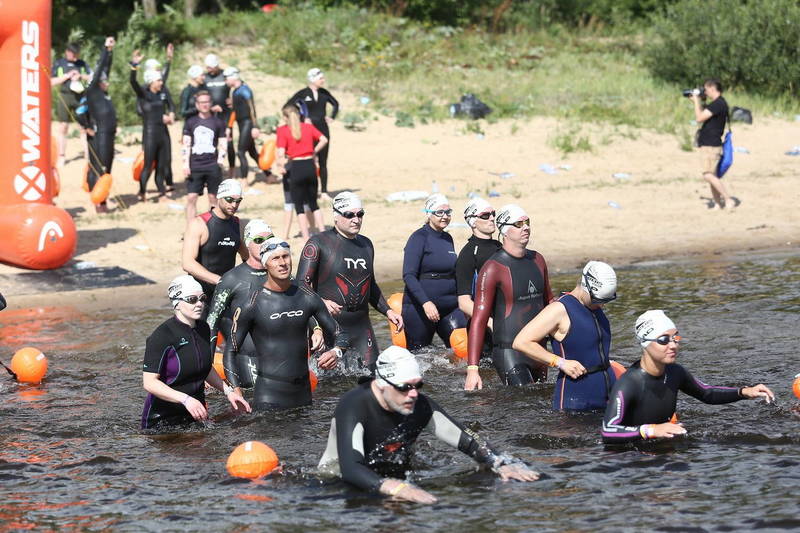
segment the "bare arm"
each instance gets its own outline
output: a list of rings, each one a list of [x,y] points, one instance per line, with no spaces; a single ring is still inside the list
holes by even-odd
[[[196,218],[189,223],[185,234],[182,253],[182,266],[183,270],[197,279],[207,283],[218,284],[222,276],[212,273],[197,261],[200,247],[208,237],[208,230],[202,220]]]
[[[513,343],[513,348],[522,352],[530,358],[553,367],[557,367],[571,378],[576,379],[584,374],[586,370],[581,363],[575,360],[568,360],[550,352],[541,344],[547,337],[552,336],[561,341],[566,337],[571,324],[565,307],[561,302],[555,301],[547,306],[518,333]]]
[[[164,401],[183,404],[186,409],[195,420],[204,420],[208,418],[208,413],[205,407],[196,399],[189,395],[174,389],[159,379],[159,374],[150,372],[143,372],[143,386],[146,391]]]

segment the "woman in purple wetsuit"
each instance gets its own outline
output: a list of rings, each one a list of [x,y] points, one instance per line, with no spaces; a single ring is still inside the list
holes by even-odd
[[[458,306],[455,274],[456,256],[452,237],[444,231],[451,221],[452,210],[447,198],[440,194],[434,194],[426,200],[425,209],[427,216],[426,224],[411,235],[404,249],[403,278],[405,284],[402,311],[408,349],[417,349],[431,344],[435,332],[439,335],[446,347],[450,346],[449,339],[453,330],[466,327],[466,317]]]

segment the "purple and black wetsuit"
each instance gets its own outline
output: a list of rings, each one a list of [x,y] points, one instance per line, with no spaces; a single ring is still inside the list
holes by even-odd
[[[160,380],[175,390],[186,393],[205,405],[204,382],[212,367],[212,353],[210,343],[210,329],[206,322],[198,320],[193,328],[173,317],[163,322],[147,339],[142,372],[158,373]],[[169,402],[148,393],[145,403],[141,420],[141,429],[148,429],[163,425],[179,425],[193,422],[193,418],[182,404]]]
[[[743,399],[739,388],[709,386],[693,377],[684,367],[678,364],[667,364],[663,376],[653,376],[642,370],[638,360],[617,380],[612,390],[610,400],[606,408],[601,432],[604,443],[609,444],[633,442],[643,440],[641,433],[641,426],[647,424],[658,424],[668,422],[676,409],[677,391],[680,390],[707,404],[722,404],[735,402]]]

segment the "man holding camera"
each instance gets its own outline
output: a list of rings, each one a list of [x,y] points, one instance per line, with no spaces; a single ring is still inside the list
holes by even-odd
[[[702,158],[702,178],[709,183],[714,204],[711,209],[734,208],[735,204],[722,181],[717,175],[717,167],[722,154],[722,138],[728,117],[728,104],[722,96],[722,85],[720,81],[712,78],[705,81],[702,89],[693,89],[689,95],[694,105],[695,119],[701,126],[697,133],[697,142]],[[700,100],[707,100],[708,104],[704,106]]]

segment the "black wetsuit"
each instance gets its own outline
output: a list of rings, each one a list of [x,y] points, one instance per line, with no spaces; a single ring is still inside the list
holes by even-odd
[[[344,394],[339,401],[332,420],[326,449],[318,467],[340,476],[344,480],[365,490],[378,491],[386,477],[404,479],[409,469],[415,443],[422,430],[427,428],[441,440],[463,452],[479,462],[495,468],[505,463],[489,443],[453,419],[435,402],[424,394],[419,394],[413,412],[408,416],[383,409],[371,389],[371,381],[367,381]]]
[[[142,141],[144,154],[144,162],[140,176],[140,194],[145,194],[147,182],[150,176],[152,164],[156,161],[156,185],[160,193],[164,194],[171,180],[167,178],[171,173],[171,144],[167,127],[163,121],[163,116],[174,111],[174,105],[168,91],[163,90],[154,93],[148,88],[142,87],[137,80],[137,66],[131,68],[130,83],[137,96],[137,103],[141,106],[143,121]]]
[[[308,331],[310,319],[314,318],[322,329],[327,347],[347,347],[347,340],[327,310],[320,297],[307,288],[292,284],[286,292],[275,292],[263,287],[252,295],[246,306],[235,307],[229,337],[233,350],[226,350],[224,360],[226,377],[232,386],[239,386],[238,365],[235,360],[246,336],[251,335],[257,351],[256,366],[256,377],[253,406],[257,408],[288,408],[311,404],[312,397],[309,378],[308,355]]]
[[[214,274],[223,275],[234,267],[237,254],[240,248],[241,236],[239,218],[234,216],[227,219],[222,219],[215,214],[213,206],[209,211],[198,216],[206,223],[208,230],[208,239],[199,249],[197,260],[201,265]],[[216,286],[203,281],[199,281],[207,297],[211,300]],[[208,312],[208,305],[205,310]]]
[[[231,111],[227,101],[230,95],[230,88],[227,84],[221,69],[215,76],[208,73],[205,74],[204,85],[209,92],[212,100],[212,106],[220,106],[223,112],[213,113],[220,119],[227,128],[230,117]],[[233,147],[232,136],[228,138],[228,146],[227,150],[229,167],[234,169],[236,153]]]
[[[606,408],[601,432],[603,440],[607,444],[632,442],[642,440],[641,426],[645,424],[658,424],[668,422],[676,408],[678,389],[707,404],[722,404],[735,402],[744,399],[740,394],[740,388],[709,386],[693,377],[683,366],[675,363],[666,365],[664,374],[660,376],[652,376],[642,369],[638,360],[617,380],[612,390],[610,400]]]
[[[468,365],[478,365],[488,318],[493,317],[493,349],[492,360],[500,378],[507,385],[521,385],[546,379],[547,367],[512,349],[514,339],[521,329],[531,320],[553,299],[545,260],[538,252],[526,250],[523,258],[514,257],[501,248],[483,266],[478,276],[474,302],[474,311],[469,330],[468,343]]]
[[[179,109],[178,113],[180,117],[187,119],[198,114],[198,112],[195,101],[196,93],[202,90],[208,90],[204,85],[195,86],[191,84],[187,84],[187,86],[182,90],[179,101]]]
[[[345,358],[345,367],[350,370],[365,368],[372,370],[379,351],[369,317],[369,304],[385,316],[389,308],[375,279],[373,268],[374,250],[371,240],[361,235],[356,235],[354,239],[345,238],[334,228],[312,236],[304,247],[297,270],[296,279],[318,293],[323,299],[330,300],[342,306],[341,312],[335,318],[350,340],[350,347]]]
[[[295,105],[306,110],[307,116],[320,132],[328,138],[328,143],[318,154],[318,159],[320,175],[321,191],[327,193],[327,184],[328,178],[327,161],[330,144],[330,133],[326,119],[326,108],[329,103],[332,107],[331,118],[335,119],[339,110],[339,102],[324,88],[320,88],[315,96],[311,88],[306,87],[296,93],[289,99],[285,105]]]
[[[237,152],[240,164],[240,177],[245,178],[247,177],[249,169],[247,158],[248,153],[257,163],[259,155],[256,149],[254,140],[252,136],[252,131],[256,124],[257,120],[253,94],[248,85],[243,83],[231,92],[233,111],[236,115],[236,120],[239,132],[239,137],[237,145]]]
[[[158,373],[160,380],[176,390],[188,394],[205,405],[204,382],[212,368],[212,355],[210,344],[208,324],[199,320],[193,328],[173,317],[163,322],[147,339],[142,372]],[[151,394],[147,394],[141,420],[141,428],[145,429],[164,424],[170,425],[191,423],[193,418],[182,404],[162,400]]]
[[[488,259],[503,246],[497,239],[482,239],[472,235],[462,248],[458,255],[455,268],[456,276],[457,296],[467,295],[474,300],[475,287],[478,273]],[[491,357],[492,347],[491,332],[487,327],[483,343],[482,357]],[[468,328],[471,318],[467,318]]]
[[[233,310],[247,305],[252,295],[262,287],[266,279],[266,270],[254,268],[244,262],[225,273],[215,288],[213,297],[209,306],[207,321],[211,330],[211,338],[212,348],[216,348],[218,341],[218,331],[229,332],[231,328]],[[254,386],[257,352],[249,334],[240,346],[237,358],[239,382],[241,387],[250,388]],[[226,340],[224,354],[232,350],[232,343]]]
[[[101,52],[101,56],[92,80],[86,90],[80,104],[76,110],[76,118],[83,128],[90,128],[95,131],[94,136],[87,135],[87,141],[89,148],[89,168],[87,176],[87,180],[90,192],[94,187],[98,178],[105,173],[111,173],[114,155],[114,143],[117,126],[117,117],[113,103],[107,92],[101,89],[99,85],[103,74],[109,76],[112,60],[112,53],[104,47]]]

